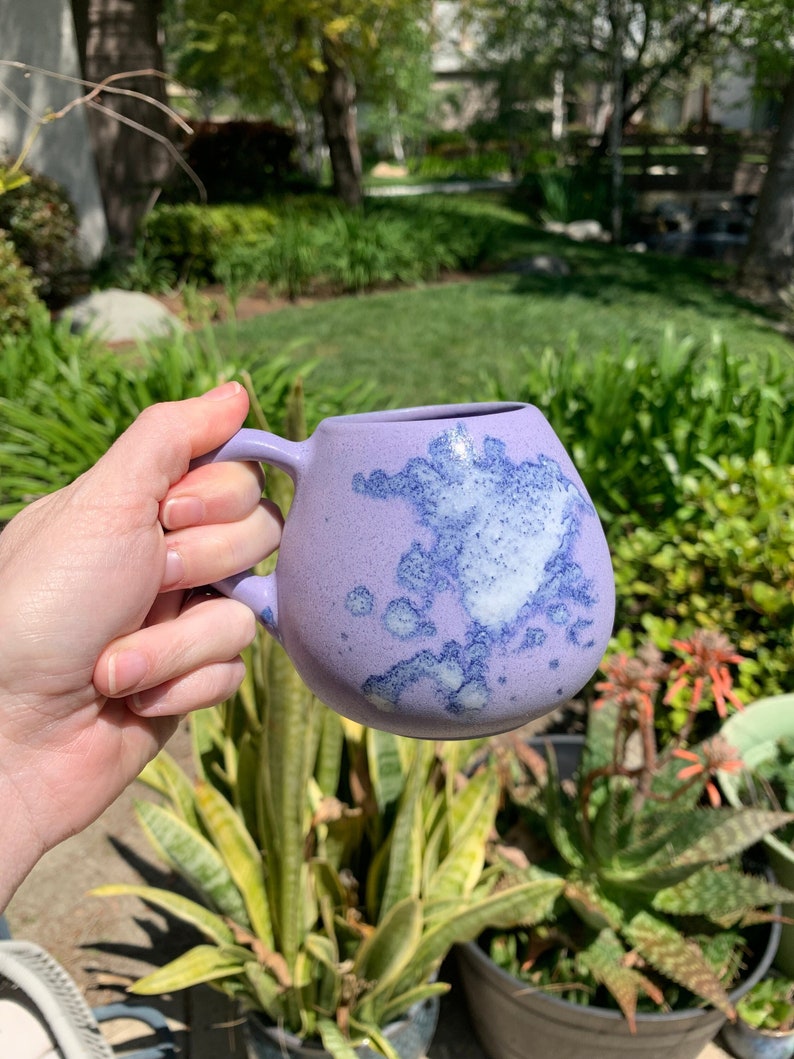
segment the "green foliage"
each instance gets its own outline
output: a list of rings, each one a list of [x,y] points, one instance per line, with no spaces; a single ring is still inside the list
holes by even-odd
[[[511,171],[510,158],[505,150],[488,150],[450,156],[431,153],[426,153],[411,163],[410,170],[413,175],[429,181],[470,180],[485,180]]]
[[[138,239],[131,257],[109,257],[104,260],[94,269],[92,279],[94,284],[101,288],[111,287],[154,294],[165,294],[174,289],[177,284],[177,269],[169,258],[163,256],[153,243],[148,243],[143,239]]]
[[[751,661],[741,669],[740,682],[746,699],[787,690],[794,665],[792,569],[794,550],[794,465],[773,465],[763,450],[746,458],[739,455],[721,457],[691,468],[680,481],[678,507],[655,524],[635,516],[622,520],[611,535],[619,611],[616,628],[650,628],[667,619],[686,632],[698,627],[723,630]],[[686,422],[696,423],[693,415]]]
[[[689,338],[681,339],[667,326],[654,352],[620,336],[612,346],[583,357],[575,337],[565,350],[547,350],[527,366],[526,380],[517,395],[540,406],[570,453],[602,517],[610,524],[622,513],[657,524],[666,515],[672,515],[681,505],[684,478],[715,467],[715,461],[728,454],[748,460],[762,448],[774,464],[786,465],[794,459],[794,422],[788,412],[794,401],[794,378],[789,360],[773,353],[750,359],[729,348],[719,336],[709,348]]]
[[[546,169],[526,177],[516,193],[517,200],[526,199],[530,206],[534,206],[541,221],[567,223],[578,220],[595,219],[606,225],[609,218],[610,197],[608,183],[604,178],[585,166]]]
[[[0,335],[0,520],[8,520],[29,501],[63,486],[92,466],[141,410],[152,403],[193,397],[240,373],[234,363],[223,360],[209,335],[180,335],[124,358],[92,337],[70,333],[68,320],[53,323],[45,311],[33,313],[25,332]],[[283,424],[287,394],[298,376],[311,369],[295,367],[284,353],[255,359],[243,375],[278,430]],[[354,395],[352,391],[339,394],[339,401],[366,400],[366,388]],[[341,411],[332,398],[323,398],[322,415]],[[321,413],[312,406],[311,414],[318,419]]]
[[[190,276],[193,280],[215,281],[215,262],[227,253],[232,246],[247,245],[258,242],[275,226],[274,212],[264,206],[242,205],[222,205],[216,206],[185,204],[159,206],[149,213],[143,223],[142,234],[148,252],[158,259],[167,259],[180,276]]]
[[[74,207],[61,187],[54,181],[42,175],[28,172],[27,179],[0,195],[0,229],[4,229],[13,243],[21,261],[31,269],[38,283],[38,294],[47,304],[60,306],[70,298],[83,271],[79,250],[78,222]]]
[[[30,269],[22,263],[13,243],[0,230],[0,334],[9,334],[19,332],[28,326],[31,314],[41,304],[37,294],[38,284]]]
[[[764,920],[765,909],[793,896],[767,879],[744,873],[736,862],[741,852],[792,819],[791,814],[755,809],[735,809],[701,803],[718,767],[728,762],[723,749],[715,740],[682,752],[691,765],[682,768],[672,745],[657,752],[653,732],[653,716],[647,707],[648,679],[624,663],[603,686],[608,696],[590,714],[587,737],[577,772],[561,783],[553,746],[547,743],[542,752],[515,739],[512,751],[497,750],[504,791],[494,858],[503,864],[510,885],[532,878],[556,879],[563,888],[552,908],[541,915],[529,904],[525,908],[533,928],[519,917],[509,933],[498,932],[491,937],[491,956],[511,973],[537,988],[551,987],[574,1002],[618,1005],[633,1029],[637,1010],[680,1009],[706,1003],[733,1014],[727,992],[738,970],[750,927]]]
[[[775,1032],[788,1032],[794,1030],[794,981],[783,977],[769,976],[754,985],[737,1003],[737,1012],[742,1021],[756,1029]]]

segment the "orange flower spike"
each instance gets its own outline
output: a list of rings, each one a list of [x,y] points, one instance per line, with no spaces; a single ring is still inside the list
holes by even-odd
[[[711,805],[714,808],[719,808],[721,804],[721,798],[719,790],[713,782],[709,781],[706,785],[705,790]]]

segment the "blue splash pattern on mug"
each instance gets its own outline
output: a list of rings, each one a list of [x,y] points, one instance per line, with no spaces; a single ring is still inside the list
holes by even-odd
[[[361,687],[365,696],[382,710],[393,710],[408,687],[429,679],[444,707],[454,713],[485,709],[491,696],[488,679],[496,655],[538,650],[553,635],[562,633],[567,643],[584,651],[594,646],[587,614],[597,603],[592,584],[572,555],[584,518],[597,517],[588,499],[549,456],[514,464],[501,440],[486,436],[480,454],[463,423],[430,442],[427,458],[413,457],[401,471],[390,475],[381,470],[355,475],[352,484],[355,493],[380,501],[409,503],[420,525],[432,532],[430,548],[415,540],[399,560],[395,579],[406,595],[385,601],[379,621],[395,639],[407,643],[437,635],[432,611],[449,605],[451,592],[462,606],[469,621],[464,641],[445,642],[439,651],[420,649],[381,674],[371,674]],[[377,614],[374,597],[365,585],[357,585],[347,595],[345,605],[351,616],[371,618]]]

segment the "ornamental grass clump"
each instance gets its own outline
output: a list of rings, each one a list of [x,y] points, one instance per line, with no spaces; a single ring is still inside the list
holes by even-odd
[[[749,956],[748,943],[753,929],[775,917],[775,906],[793,896],[758,870],[755,874],[741,864],[742,854],[766,835],[794,819],[791,813],[757,808],[731,809],[720,804],[716,772],[741,768],[735,752],[719,735],[689,746],[687,740],[706,705],[723,712],[740,705],[732,690],[732,670],[741,660],[720,634],[698,633],[687,641],[675,641],[675,657],[669,659],[650,644],[631,655],[616,654],[605,662],[598,698],[591,709],[581,759],[572,778],[561,777],[551,742],[542,750],[517,739],[493,752],[502,780],[503,806],[490,860],[503,866],[510,886],[527,879],[557,879],[562,890],[550,909],[528,907],[510,931],[490,935],[491,958],[514,976],[577,1003],[619,1007],[634,1031],[638,1011],[661,1011],[711,1005],[734,1017],[728,993]],[[674,705],[687,714],[675,737],[659,746],[655,716]]]

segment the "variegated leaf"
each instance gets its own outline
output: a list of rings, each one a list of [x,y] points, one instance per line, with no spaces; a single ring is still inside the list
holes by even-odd
[[[222,857],[244,901],[252,929],[268,950],[272,950],[275,945],[267,894],[265,888],[262,858],[247,828],[238,813],[214,787],[201,780],[196,786],[196,802],[213,843]]]
[[[196,928],[208,938],[220,945],[232,944],[236,938],[224,919],[209,910],[204,906],[172,891],[142,885],[122,884],[111,884],[98,887],[91,891],[91,895],[103,897],[116,896],[135,896]]]
[[[692,915],[703,916],[722,926],[729,926],[740,921],[753,910],[787,901],[794,901],[794,893],[762,877],[755,877],[731,868],[714,869],[710,867],[697,872],[675,886],[660,890],[653,898],[653,907],[658,911],[676,915]]]
[[[710,1003],[731,1017],[733,1013],[732,1005],[720,981],[695,943],[685,938],[667,922],[646,912],[640,912],[624,925],[621,933],[649,964],[667,977],[688,989],[698,997]]]
[[[150,802],[136,802],[136,810],[143,829],[154,845],[172,865],[210,905],[242,925],[250,928],[250,924],[244,902],[224,861],[212,844],[201,834],[171,812]]]
[[[244,972],[245,964],[250,958],[250,952],[244,949],[228,948],[211,945],[198,945],[163,967],[136,981],[129,991],[138,995],[155,995],[177,991],[197,985],[229,977],[238,977]]]

